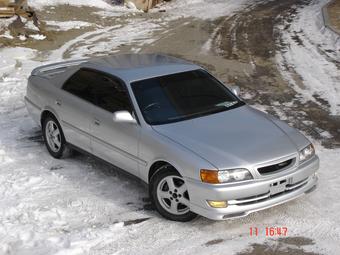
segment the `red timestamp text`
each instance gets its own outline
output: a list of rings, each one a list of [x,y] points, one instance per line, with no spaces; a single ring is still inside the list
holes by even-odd
[[[249,232],[250,236],[255,236],[264,235],[267,237],[286,236],[288,235],[288,228],[286,227],[280,227],[274,226],[276,227],[267,227],[260,229],[262,228],[254,227],[250,227]]]

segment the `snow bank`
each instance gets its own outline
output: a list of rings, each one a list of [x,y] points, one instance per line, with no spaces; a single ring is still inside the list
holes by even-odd
[[[310,100],[318,103],[321,107],[326,108],[334,115],[340,115],[340,76],[338,60],[340,59],[340,40],[336,41],[334,35],[327,30],[323,25],[321,9],[329,0],[314,0],[306,7],[299,9],[297,14],[290,26],[287,30],[283,30],[284,24],[276,29],[281,33],[281,38],[287,45],[283,51],[278,52],[277,57],[277,61],[282,74],[293,86],[295,90],[303,96],[305,100]],[[303,87],[294,80],[294,75],[299,75],[303,80]],[[322,103],[315,97],[319,97],[329,103],[329,106]]]

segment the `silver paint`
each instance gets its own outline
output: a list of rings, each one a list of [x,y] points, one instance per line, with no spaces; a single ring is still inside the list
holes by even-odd
[[[149,172],[152,165],[160,161],[169,163],[176,168],[183,178],[190,198],[190,210],[209,218],[219,220],[228,218],[245,216],[252,212],[268,208],[293,199],[313,189],[317,181],[315,173],[319,167],[319,158],[315,156],[302,164],[299,163],[298,151],[310,143],[306,137],[280,120],[254,109],[247,105],[228,111],[194,119],[158,126],[150,126],[144,120],[130,86],[131,82],[152,77],[193,70],[202,68],[177,58],[156,54],[132,54],[65,62],[36,68],[29,77],[25,101],[32,118],[40,124],[41,113],[49,110],[58,120],[64,132],[66,141],[115,165],[135,175],[147,183],[149,182]],[[135,121],[122,121],[122,119],[131,117],[120,113],[112,114],[66,92],[61,89],[64,82],[80,68],[91,68],[117,77],[126,84],[135,110]],[[253,180],[236,183],[214,185],[203,183],[200,179],[200,169],[222,169],[247,168],[253,176]],[[262,175],[257,171],[258,167],[278,163],[290,158],[294,158],[294,163],[286,169],[267,175]],[[272,184],[283,179],[298,187],[293,190],[286,189],[283,193],[276,196],[268,196]],[[233,201],[227,208],[211,209],[206,200],[220,200]],[[234,203],[251,199],[253,203],[241,205]],[[265,198],[256,202],[252,200],[255,195]],[[302,181],[304,185],[298,186]]]

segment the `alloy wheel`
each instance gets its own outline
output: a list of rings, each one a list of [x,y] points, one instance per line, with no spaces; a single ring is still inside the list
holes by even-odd
[[[189,210],[189,198],[187,188],[183,179],[178,176],[171,175],[167,176],[160,181],[157,187],[157,198],[162,207],[167,211],[172,214],[177,215],[181,215],[186,214]]]
[[[52,120],[50,120],[46,123],[45,134],[46,139],[49,147],[53,152],[57,152],[60,150],[61,146],[61,136],[60,131],[57,124]]]

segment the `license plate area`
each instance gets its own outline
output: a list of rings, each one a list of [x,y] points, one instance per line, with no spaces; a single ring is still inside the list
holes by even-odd
[[[284,179],[285,180],[282,180],[275,182],[271,184],[270,185],[270,194],[273,195],[283,192],[286,190],[286,186],[288,183],[288,181]]]

